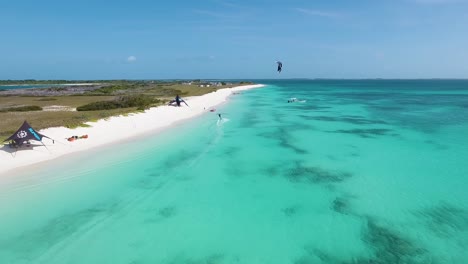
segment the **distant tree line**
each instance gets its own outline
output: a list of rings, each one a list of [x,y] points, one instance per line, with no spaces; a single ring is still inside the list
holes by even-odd
[[[14,80],[9,79],[7,80],[0,80],[0,85],[18,85],[41,84],[62,84],[85,83],[91,83],[89,84],[97,83],[116,83],[123,84],[127,83],[128,84],[132,83],[133,84],[137,83],[142,84],[152,83],[163,84],[174,84],[181,83],[181,80],[38,80],[34,79]],[[204,81],[200,79],[194,79],[189,82],[200,83]],[[246,84],[252,82],[243,82],[243,81],[239,84]]]
[[[96,83],[109,82],[107,81],[88,81],[68,80],[43,80],[27,79],[25,80],[0,80],[0,85],[18,85],[39,84],[59,84],[78,83]]]

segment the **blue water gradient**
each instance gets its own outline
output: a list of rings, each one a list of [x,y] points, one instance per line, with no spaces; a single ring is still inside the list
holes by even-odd
[[[217,110],[163,132],[132,141],[72,155],[16,172],[12,175],[3,175],[0,187],[0,263],[272,263],[285,264],[327,263],[334,264],[371,263],[462,263],[468,262],[468,168],[466,164],[468,153],[468,81],[428,80],[416,81],[360,80],[290,80],[286,81],[266,81],[267,87],[243,92],[230,98],[230,102]],[[218,120],[217,113],[222,113],[223,120]]]

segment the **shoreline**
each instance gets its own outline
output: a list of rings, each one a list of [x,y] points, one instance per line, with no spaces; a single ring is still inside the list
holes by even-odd
[[[47,138],[43,138],[44,147],[40,142],[35,141],[31,142],[31,147],[24,147],[16,152],[7,145],[0,148],[0,176],[17,169],[44,162],[50,161],[65,155],[108,145],[112,143],[118,143],[143,134],[156,133],[173,126],[181,121],[196,117],[227,101],[228,97],[235,92],[262,87],[266,86],[261,84],[247,85],[221,89],[204,95],[185,98],[190,107],[184,105],[180,107],[168,106],[162,106],[151,108],[141,113],[116,116],[94,122],[87,122],[88,127],[80,127],[72,129],[64,127],[54,127],[40,130],[38,132],[55,140],[55,144]],[[79,139],[71,142],[67,141],[68,137],[88,135],[88,139]]]

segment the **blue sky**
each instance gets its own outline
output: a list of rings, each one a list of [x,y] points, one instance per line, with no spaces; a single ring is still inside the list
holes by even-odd
[[[468,0],[345,0],[341,1],[283,0],[206,0],[195,1],[183,0],[161,1],[135,0],[93,1],[20,0],[0,2],[0,79],[161,79],[184,78],[427,78],[468,78]],[[284,70],[279,77],[275,70],[277,58],[283,62]]]

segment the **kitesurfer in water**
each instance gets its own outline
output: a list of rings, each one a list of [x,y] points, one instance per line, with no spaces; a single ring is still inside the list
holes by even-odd
[[[219,115],[219,120],[222,120],[221,114],[219,112],[218,117]]]

